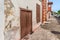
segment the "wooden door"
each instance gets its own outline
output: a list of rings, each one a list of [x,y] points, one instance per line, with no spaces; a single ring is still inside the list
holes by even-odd
[[[32,32],[32,12],[31,11],[27,11],[27,34]]]
[[[26,34],[26,12],[25,11],[21,11],[20,17],[21,27],[21,38],[25,36]]]
[[[40,22],[40,5],[36,4],[36,17],[37,23]]]
[[[21,11],[20,17],[21,29],[21,38],[22,38],[28,34],[30,34],[32,31],[32,11],[31,11],[24,9],[19,10]]]

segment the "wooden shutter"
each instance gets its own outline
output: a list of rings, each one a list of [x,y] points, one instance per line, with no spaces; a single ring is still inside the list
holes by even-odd
[[[40,22],[40,5],[36,4],[36,17],[37,23]]]

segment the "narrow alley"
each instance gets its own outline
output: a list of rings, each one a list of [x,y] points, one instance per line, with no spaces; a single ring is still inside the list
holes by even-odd
[[[52,1],[46,0],[5,0],[4,3],[5,8],[4,11],[5,15],[4,13],[5,19],[4,23],[5,23],[4,29],[3,33],[4,31],[4,39],[7,40],[60,40],[60,16],[59,18],[60,15],[57,15],[60,13],[59,9],[56,13],[54,10],[55,10],[55,7],[53,11],[53,5],[56,4]],[[56,15],[51,15],[54,14]]]
[[[27,38],[30,40],[60,40],[60,25],[58,21],[59,19],[60,21],[60,19],[57,18],[53,16],[49,19],[51,20],[48,20],[48,23],[46,23],[43,25],[42,25],[38,28],[37,29],[32,35],[25,37]],[[29,37],[30,38],[28,38],[28,37]]]
[[[51,33],[55,34],[60,40],[60,18],[58,17],[54,17],[54,16],[50,19],[53,19],[49,21],[51,22],[40,27],[42,27],[43,28],[51,31]]]

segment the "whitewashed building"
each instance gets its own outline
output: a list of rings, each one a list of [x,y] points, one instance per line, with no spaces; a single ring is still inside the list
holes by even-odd
[[[5,40],[11,40],[9,39],[16,40],[20,40],[21,39],[28,34],[30,34],[36,30],[40,25],[41,24],[45,22],[46,20],[47,22],[47,18],[48,4],[48,0],[5,0],[4,2],[5,8],[5,12],[4,10],[5,14],[5,30],[4,28],[5,32],[4,30],[5,36]],[[9,37],[8,38],[8,36],[9,36]]]

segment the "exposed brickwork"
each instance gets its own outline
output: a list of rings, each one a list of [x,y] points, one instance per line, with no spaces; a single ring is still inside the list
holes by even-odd
[[[51,7],[48,7],[48,11],[51,11]]]
[[[47,0],[42,0],[42,23],[47,20],[46,17],[47,19],[46,15],[47,11],[46,8],[47,10],[46,4],[47,6]]]

